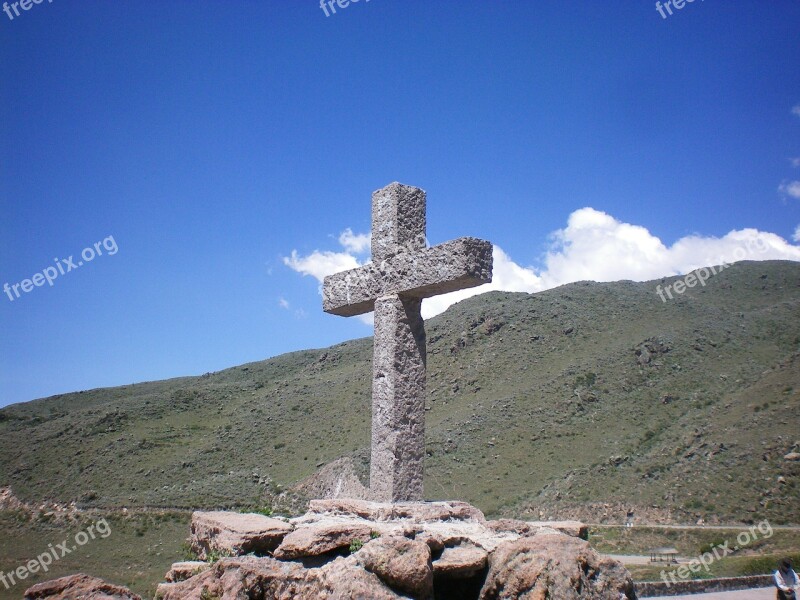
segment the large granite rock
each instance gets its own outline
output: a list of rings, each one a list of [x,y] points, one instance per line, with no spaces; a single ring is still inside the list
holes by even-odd
[[[314,557],[349,548],[355,542],[365,543],[370,540],[372,531],[369,525],[358,523],[341,523],[317,524],[297,529],[285,537],[273,554],[276,558],[283,560],[289,560],[307,557]]]
[[[480,600],[510,600],[515,599],[538,600],[548,598],[563,600],[615,600],[636,598],[630,574],[620,563],[607,559],[602,559],[591,549],[586,541],[558,532],[540,532],[532,536],[505,543],[497,547],[490,557],[490,567],[480,594]]]
[[[246,514],[230,512],[195,512],[192,516],[190,544],[191,549],[200,559],[205,560],[213,555],[232,556],[250,553],[265,554],[274,550],[288,533],[294,528],[286,522],[257,514]]]
[[[389,536],[371,541],[355,554],[357,562],[370,572],[375,574],[390,587],[410,595],[415,598],[431,598],[433,591],[433,573],[431,561],[431,552],[429,546],[425,543],[398,536]]]
[[[75,574],[35,585],[25,591],[24,600],[39,600],[43,599],[52,600],[140,600],[143,599],[126,588],[109,583],[101,579],[84,574]]]

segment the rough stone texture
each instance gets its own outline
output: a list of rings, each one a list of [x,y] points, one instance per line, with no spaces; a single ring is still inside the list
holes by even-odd
[[[477,508],[465,502],[459,501],[411,502],[385,503],[353,499],[326,499],[324,500],[311,500],[309,504],[309,510],[305,516],[295,520],[295,522],[303,522],[315,517],[338,516],[349,518],[359,518],[374,521],[388,521],[409,520],[415,523],[435,522],[456,520],[465,521],[485,522],[484,514]]]
[[[348,548],[356,540],[365,543],[371,539],[372,529],[368,524],[339,522],[331,524],[315,525],[297,529],[286,536],[273,553],[275,557],[284,560],[289,560],[298,558],[318,556],[339,550]]]
[[[441,555],[437,560],[433,562],[433,569],[434,573],[437,577],[462,578],[472,577],[486,568],[488,556],[487,552],[480,548],[469,544],[445,548]]]
[[[202,560],[206,560],[212,552],[227,556],[231,556],[248,553],[266,553],[275,549],[286,535],[293,530],[292,526],[282,521],[257,514],[245,514],[219,511],[217,512],[194,512],[192,516],[190,544],[192,551]]]
[[[492,269],[492,246],[489,242],[473,238],[462,238],[426,249],[426,196],[423,190],[395,182],[372,194],[372,261],[366,265],[326,277],[323,286],[323,310],[342,316],[352,316],[375,310],[373,373],[372,441],[370,475],[370,498],[381,501],[419,501],[423,495],[424,430],[426,342],[421,309],[421,299],[491,282]]]
[[[101,579],[82,574],[77,574],[34,585],[25,591],[24,600],[37,600],[41,599],[56,600],[141,600],[143,599],[126,588],[108,583]]]
[[[547,598],[556,598],[560,600],[617,600],[623,597],[632,600],[636,597],[630,575],[620,563],[609,559],[602,559],[591,549],[586,541],[558,532],[552,532],[526,537],[499,545],[490,557],[490,568],[480,595],[480,600],[541,600]]]
[[[422,299],[480,285],[491,282],[492,262],[492,246],[490,242],[465,236],[412,254],[400,254],[379,262],[372,262],[357,268],[341,272],[325,277],[323,289],[323,308],[325,312],[342,316],[353,316],[371,311],[377,298],[399,292],[402,296]]]
[[[617,561],[601,561],[585,541],[556,531],[545,524],[514,521],[487,522],[482,512],[464,502],[441,502],[389,504],[358,500],[340,499],[312,501],[309,513],[289,521],[294,529],[270,557],[244,556],[223,559],[184,581],[160,584],[158,593],[163,600],[200,600],[202,595],[222,600],[311,599],[315,600],[364,598],[372,600],[477,598],[486,581],[485,598],[543,598],[532,593],[550,593],[550,599],[619,599],[619,592],[628,593],[630,580],[627,571]],[[176,564],[168,578],[178,580],[193,564]],[[364,546],[352,545],[358,539]]]
[[[488,522],[487,525],[492,530],[500,532],[513,532],[523,536],[534,534],[543,528],[548,528],[565,533],[568,535],[588,540],[588,528],[585,524],[578,521],[551,521],[529,522],[511,519],[501,519]]]
[[[433,592],[433,574],[430,549],[427,544],[398,536],[388,536],[373,540],[356,553],[356,561],[368,571],[374,573],[391,588],[418,598],[430,598]]]
[[[253,600],[340,600],[361,598],[373,600],[402,600],[400,596],[387,587],[377,576],[366,571],[357,564],[355,557],[339,558],[317,569],[307,569],[298,563],[280,561],[267,557],[246,556],[219,560],[214,567],[183,582],[158,585],[156,597],[162,600],[204,600],[209,597],[224,600],[238,600],[246,598]]]
[[[170,583],[174,583],[183,581],[211,568],[209,563],[202,561],[185,561],[173,564],[165,576],[165,580]]]
[[[163,584],[158,587],[156,597],[162,600],[204,600],[209,597],[230,600],[242,598],[274,598],[278,600],[290,600],[294,598],[314,598],[320,587],[318,583],[309,579],[307,571],[301,565],[293,563],[284,563],[268,557],[243,556],[223,559],[214,564],[212,568],[179,583]]]
[[[395,182],[372,193],[372,227],[371,254],[373,262],[384,260],[402,252],[417,252],[426,249],[426,193],[420,189]]]
[[[370,494],[375,500],[390,501],[423,500],[423,465],[425,450],[424,425],[426,374],[426,344],[424,324],[421,314],[421,300],[394,295],[379,298],[375,302],[375,313],[372,393],[372,441],[370,471]]]

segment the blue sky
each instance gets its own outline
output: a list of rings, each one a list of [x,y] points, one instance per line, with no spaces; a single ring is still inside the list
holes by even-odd
[[[326,16],[317,0],[247,1],[45,0],[15,14],[0,13],[0,151],[0,284],[12,291],[0,294],[0,406],[65,392],[208,372],[298,349],[319,347],[371,333],[368,322],[322,314],[318,279],[333,269],[365,262],[371,192],[395,180],[424,188],[428,194],[428,238],[433,244],[469,234],[496,243],[496,288],[533,292],[576,279],[649,279],[739,257],[800,259],[800,4],[793,0],[771,2],[696,0],[663,19],[653,2],[361,0]],[[49,283],[12,288],[58,264],[65,270]],[[427,316],[437,313],[460,296],[426,301]],[[66,258],[78,263],[86,247],[93,259],[67,273]]]

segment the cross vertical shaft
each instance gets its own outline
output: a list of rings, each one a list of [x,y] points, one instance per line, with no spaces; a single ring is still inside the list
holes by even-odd
[[[372,398],[372,431],[370,477],[370,488],[373,496],[380,501],[423,500],[424,424],[426,375],[426,341],[423,320],[421,316],[421,300],[412,298],[404,299],[395,294],[378,298],[375,303]]]

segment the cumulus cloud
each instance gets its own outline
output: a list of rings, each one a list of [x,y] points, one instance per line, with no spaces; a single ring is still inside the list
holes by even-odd
[[[350,228],[346,228],[340,235],[338,239],[339,243],[344,247],[347,252],[355,254],[362,254],[370,249],[371,239],[371,234],[354,234]]]
[[[796,158],[791,158],[789,159],[792,166],[796,168],[800,167],[800,157],[794,157]]]
[[[700,267],[747,260],[779,259],[800,261],[800,247],[792,244],[775,234],[752,229],[735,230],[720,238],[697,235],[687,236],[668,246],[644,227],[619,221],[607,213],[587,207],[575,211],[569,216],[566,227],[550,234],[548,249],[540,260],[541,267],[523,266],[514,261],[501,247],[494,245],[493,281],[489,284],[427,299],[423,303],[423,317],[428,318],[442,312],[454,303],[474,295],[493,290],[533,293],[580,280],[607,281],[629,280],[643,281],[687,273]],[[313,275],[320,283],[325,275],[360,266],[347,243],[354,235],[346,229],[347,237],[340,236],[341,252],[314,252],[303,258],[294,251],[284,261],[287,266],[304,275]],[[799,242],[800,230],[794,232],[794,240]],[[362,321],[371,323],[371,315],[365,315]]]
[[[290,304],[285,298],[281,297],[278,300],[278,305],[282,308],[288,310],[290,309]]]
[[[296,250],[292,250],[290,257],[283,257],[283,262],[292,269],[304,275],[309,275],[322,282],[325,276],[331,274],[341,271],[357,267],[359,263],[356,257],[346,251],[342,252],[337,252],[327,251],[321,252],[316,250],[307,256],[301,257]]]
[[[791,181],[782,183],[779,187],[779,192],[784,195],[792,197],[796,199],[800,199],[800,181]]]
[[[796,242],[800,243],[800,225],[798,225],[793,235],[793,240]]]
[[[798,104],[793,107],[791,112],[795,115],[799,117],[800,117],[800,104]]]

